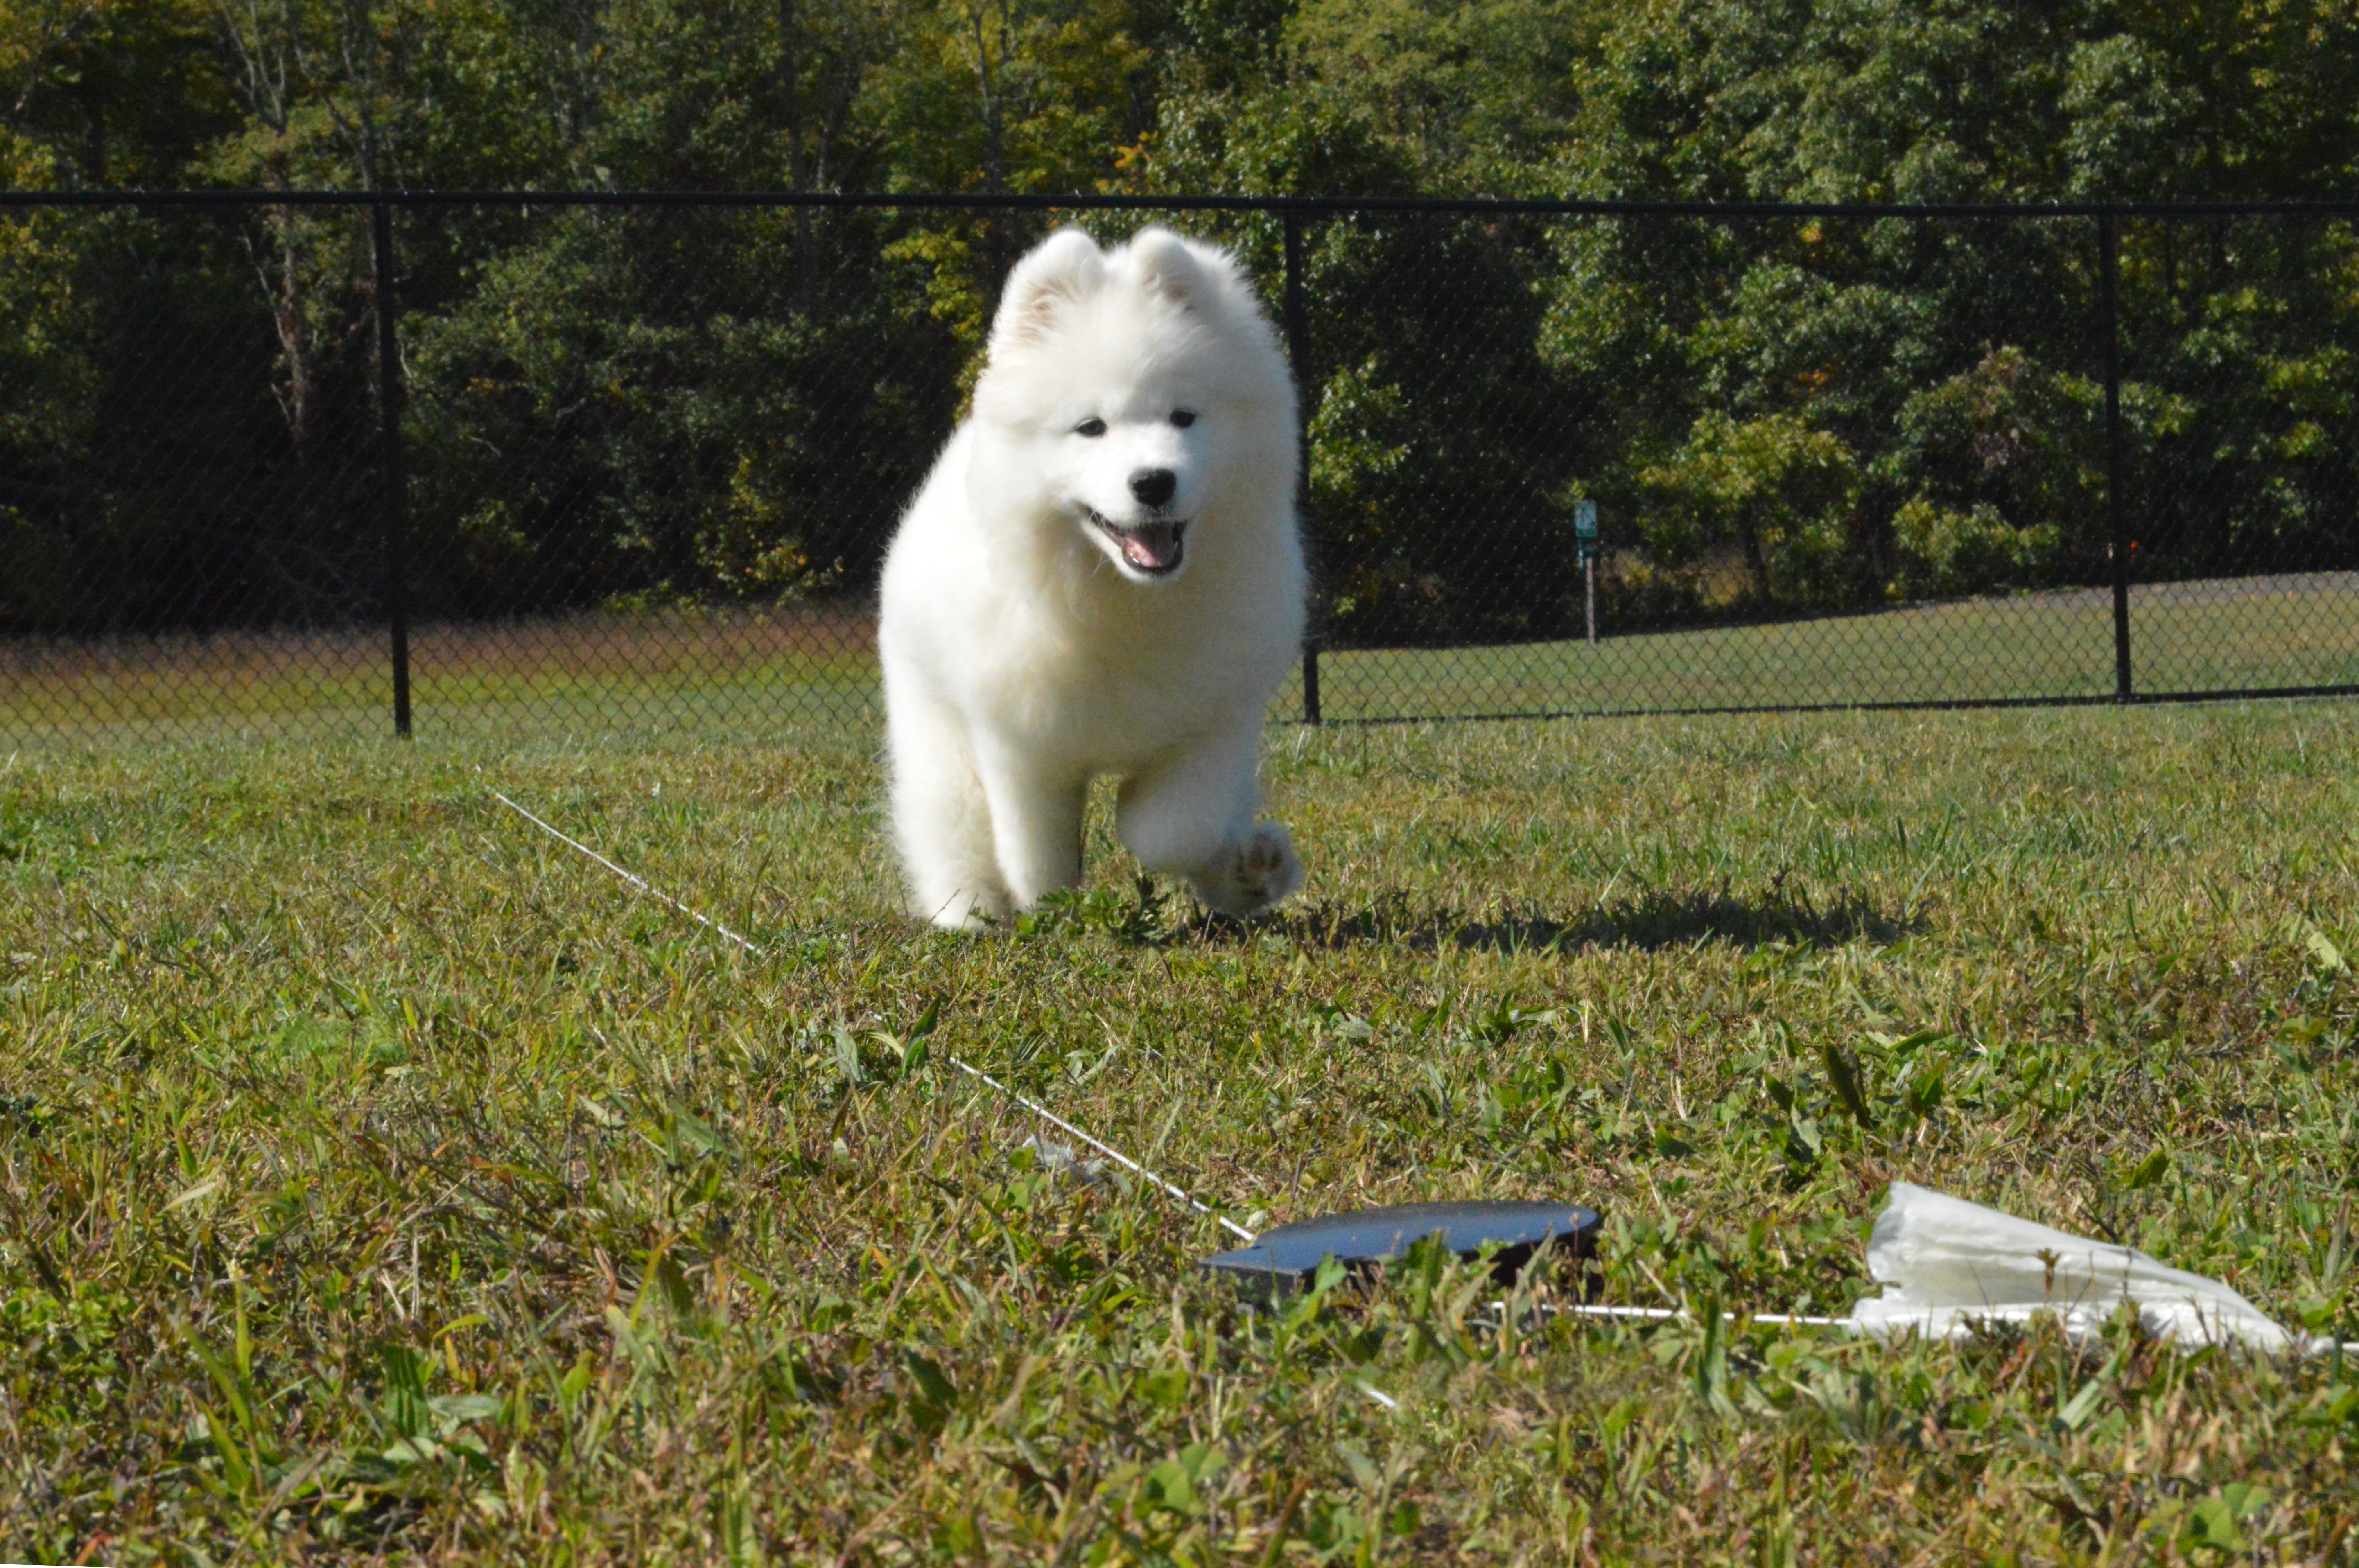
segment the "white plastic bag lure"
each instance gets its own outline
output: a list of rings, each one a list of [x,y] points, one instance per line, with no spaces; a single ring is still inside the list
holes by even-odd
[[[2297,1339],[2234,1291],[2210,1278],[2171,1268],[2134,1249],[2083,1238],[1909,1184],[1894,1182],[1867,1246],[1868,1271],[1885,1292],[1856,1303],[1850,1321],[1859,1332],[1892,1340],[1913,1332],[1933,1338],[1963,1338],[1981,1322],[2021,1323],[2040,1313],[2054,1314],[2074,1338],[2094,1336],[2123,1302],[2133,1303],[2147,1331],[2184,1349],[2232,1344],[2267,1353],[2332,1348],[2332,1342]]]

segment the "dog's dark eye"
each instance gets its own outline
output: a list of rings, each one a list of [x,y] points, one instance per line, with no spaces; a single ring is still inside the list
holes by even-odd
[[[1103,419],[1093,416],[1082,421],[1074,427],[1074,433],[1086,438],[1095,438],[1104,436],[1108,427]]]
[[[1194,411],[1186,409],[1175,409],[1170,416],[1170,423],[1176,427],[1186,428],[1193,425],[1198,417]]]

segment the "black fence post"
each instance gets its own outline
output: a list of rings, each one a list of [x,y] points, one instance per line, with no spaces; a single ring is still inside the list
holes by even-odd
[[[2101,325],[2105,399],[2106,469],[2117,702],[2128,703],[2134,699],[2128,593],[2131,553],[2124,499],[2124,465],[2119,398],[2118,244],[2114,215],[2107,211],[2097,216],[2100,259]]]
[[[1309,380],[1308,341],[1303,292],[1304,278],[1299,217],[1296,204],[1289,198],[1283,210],[1284,257],[1284,326],[1288,357],[1297,387],[1298,480],[1295,497],[1299,520],[1307,524],[1309,514]],[[1322,722],[1316,626],[1307,628],[1302,651],[1302,684],[1303,722],[1313,727]]]
[[[401,437],[402,393],[397,341],[397,285],[389,203],[381,200],[373,204],[374,282],[383,475],[382,507],[386,575],[385,600],[390,630],[395,732],[398,738],[409,739],[412,726],[410,683],[406,481]]]

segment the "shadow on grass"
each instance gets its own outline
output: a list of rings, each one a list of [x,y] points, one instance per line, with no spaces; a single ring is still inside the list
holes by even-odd
[[[1243,938],[1254,931],[1281,933],[1311,946],[1394,946],[1419,951],[1458,950],[1549,954],[1616,946],[1655,950],[1717,941],[1748,948],[1779,944],[1826,948],[1862,939],[1886,946],[1924,929],[1921,913],[1887,911],[1843,887],[1823,906],[1807,892],[1775,884],[1757,897],[1736,897],[1727,889],[1648,892],[1565,918],[1509,906],[1481,914],[1414,905],[1406,895],[1389,895],[1363,909],[1313,905],[1286,912],[1249,928],[1231,922],[1200,922],[1190,932],[1196,940],[1214,943]]]

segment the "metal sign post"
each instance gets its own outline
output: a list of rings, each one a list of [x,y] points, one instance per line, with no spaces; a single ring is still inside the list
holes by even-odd
[[[1596,560],[1598,550],[1598,511],[1596,501],[1584,499],[1575,502],[1575,527],[1580,557],[1584,569],[1586,640],[1593,648],[1598,641],[1596,609]]]

